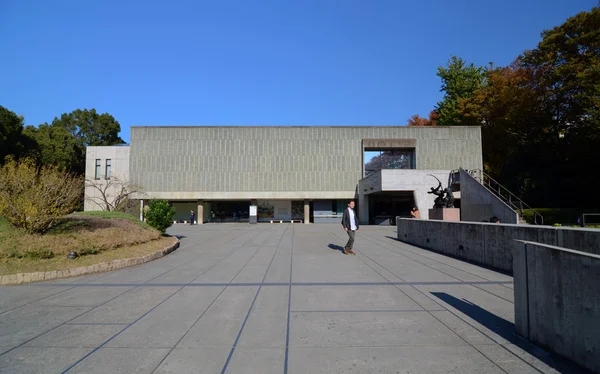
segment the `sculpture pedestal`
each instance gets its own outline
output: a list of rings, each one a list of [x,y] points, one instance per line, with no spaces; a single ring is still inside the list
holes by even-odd
[[[460,220],[460,208],[433,208],[429,210],[429,219],[434,220],[454,221],[459,222]]]

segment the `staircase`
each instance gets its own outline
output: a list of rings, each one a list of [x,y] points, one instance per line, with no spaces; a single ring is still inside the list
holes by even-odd
[[[527,224],[527,223],[523,216],[523,210],[526,209],[533,211],[533,224],[539,225],[543,225],[543,216],[538,212],[533,209],[521,199],[507,189],[487,174],[481,170],[474,169],[472,170],[464,170],[467,172],[475,179],[479,182],[489,191],[499,198],[516,212],[518,213],[519,219],[519,224]],[[451,179],[459,172],[457,171],[453,171]]]

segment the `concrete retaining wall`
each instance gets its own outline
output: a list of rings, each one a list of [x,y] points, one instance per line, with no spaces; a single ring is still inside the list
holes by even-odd
[[[495,216],[499,218],[501,223],[514,224],[518,224],[518,214],[509,206],[464,170],[460,168],[461,215],[461,220],[465,221],[480,222],[484,220],[489,221],[491,217]]]
[[[516,243],[517,247],[514,254],[515,327],[518,334],[533,342],[570,359],[596,372],[600,372],[600,297],[600,256],[553,246],[525,241]],[[575,237],[575,233],[571,232],[567,234]]]
[[[563,228],[547,226],[542,226],[507,224],[498,224],[478,222],[453,222],[411,219],[397,217],[397,225],[398,239],[407,243],[450,255],[507,272],[512,273],[513,267],[513,254],[520,246],[514,239],[529,241],[558,246],[590,253],[600,254],[600,229]]]

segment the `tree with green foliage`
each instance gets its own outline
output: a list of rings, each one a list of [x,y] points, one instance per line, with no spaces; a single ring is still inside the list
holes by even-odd
[[[458,103],[459,99],[465,99],[471,97],[477,90],[483,86],[485,81],[484,67],[476,67],[473,63],[468,64],[461,58],[453,56],[448,62],[447,67],[439,67],[437,74],[442,80],[441,91],[445,93],[442,101],[438,102],[435,109],[437,116],[437,125],[446,126],[463,124],[463,117],[458,108]]]
[[[95,109],[87,110],[78,109],[70,113],[65,113],[53,120],[51,124],[45,123],[36,127],[28,126],[22,131],[26,136],[35,141],[35,146],[30,149],[29,154],[41,164],[57,166],[60,170],[67,170],[80,175],[85,174],[85,152],[87,146],[106,146],[125,143],[119,136],[120,124],[109,113],[98,114]]]
[[[85,171],[85,157],[84,153],[85,149],[80,146],[76,138],[63,127],[59,126],[55,126],[44,123],[37,127],[31,126],[25,127],[23,134],[30,138],[35,140],[36,147],[29,150],[29,154],[40,164],[51,166],[55,166],[60,170],[73,172],[81,176]]]
[[[0,165],[2,165],[6,156],[13,155],[19,157],[25,150],[22,134],[23,130],[23,117],[17,115],[13,112],[2,106],[0,106]]]
[[[0,169],[0,215],[5,217],[14,227],[22,229],[28,233],[44,233],[54,226],[63,216],[72,213],[79,202],[83,185],[82,178],[59,170],[53,166],[43,166],[38,168],[33,159],[25,158],[18,161],[9,156],[6,162]]]
[[[163,234],[164,234],[167,228],[171,226],[173,222],[172,219],[176,212],[174,207],[173,207],[165,200],[160,200],[154,199],[150,201],[148,206],[149,208],[145,215],[146,221],[150,226],[158,230]]]
[[[92,108],[91,110],[85,109],[84,110],[78,109],[70,113],[63,113],[60,118],[55,118],[52,123],[52,126],[58,126],[64,128],[76,138],[80,146],[84,148],[87,146],[107,146],[121,144],[125,143],[118,135],[121,129],[118,121],[111,115],[107,113],[99,114]]]
[[[535,49],[524,52],[510,66],[503,68],[490,68],[485,71],[485,84],[471,96],[460,98],[457,102],[457,107],[464,124],[482,125],[483,152],[486,170],[510,189],[524,197],[528,203],[538,206],[569,207],[590,207],[591,202],[586,194],[572,193],[568,191],[586,191],[592,186],[600,185],[600,174],[589,169],[590,165],[595,165],[600,158],[600,63],[600,8],[594,7],[591,11],[579,13],[561,25],[542,33],[542,40]]]

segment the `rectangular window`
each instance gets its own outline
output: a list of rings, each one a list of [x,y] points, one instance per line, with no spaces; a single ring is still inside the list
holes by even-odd
[[[96,159],[95,164],[95,178],[96,180],[100,179],[101,167],[101,159]]]
[[[413,149],[365,149],[364,156],[365,177],[371,173],[384,169],[415,169],[415,156],[414,158],[415,150]]]
[[[111,159],[106,159],[105,174],[105,179],[110,179],[111,167]]]

